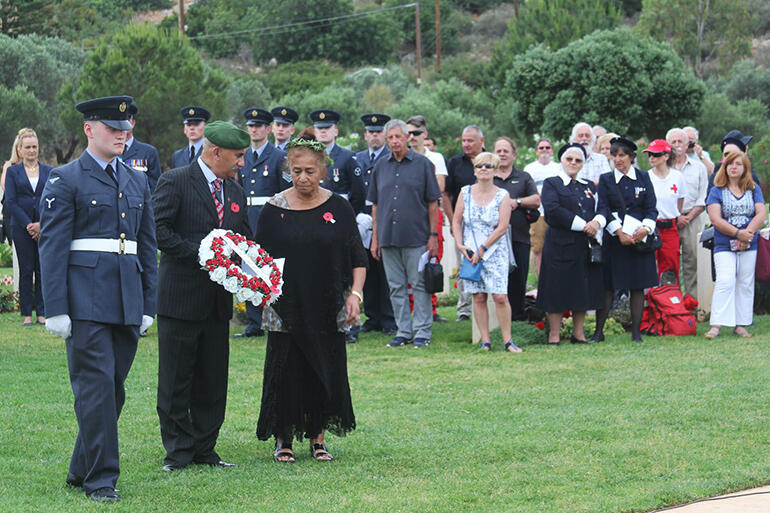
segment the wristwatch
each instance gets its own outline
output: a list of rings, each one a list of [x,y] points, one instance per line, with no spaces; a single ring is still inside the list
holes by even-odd
[[[516,198],[517,206],[521,206],[521,204],[522,202],[520,197],[518,197]]]

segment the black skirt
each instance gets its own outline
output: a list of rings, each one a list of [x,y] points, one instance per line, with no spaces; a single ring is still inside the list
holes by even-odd
[[[567,233],[563,230],[549,227],[545,236],[538,287],[537,306],[547,312],[582,311],[604,308],[604,290],[601,264],[589,264],[589,256],[588,237],[582,234]]]
[[[625,289],[638,290],[658,285],[657,268],[654,252],[639,252],[621,244],[616,237],[605,233],[604,242],[603,261],[604,273],[604,284],[607,290],[620,290]]]

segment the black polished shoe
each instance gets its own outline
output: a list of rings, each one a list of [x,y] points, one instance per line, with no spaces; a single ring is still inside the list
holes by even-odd
[[[165,464],[162,468],[163,473],[164,472],[173,472],[178,471],[183,469],[187,465],[175,464]]]
[[[584,340],[578,339],[573,333],[570,338],[570,343],[575,344],[591,344],[594,342],[591,340]]]
[[[228,468],[234,467],[237,466],[233,463],[226,462],[222,460],[217,460],[219,461],[211,463],[207,463],[210,467]]]
[[[590,339],[592,343],[596,343],[603,342],[605,339],[603,333],[599,332],[595,332]]]
[[[66,479],[66,485],[70,487],[77,488],[82,488],[84,479],[69,472]]]
[[[357,343],[358,339],[358,333],[349,332],[345,334],[345,340],[346,344],[352,344]]]
[[[470,316],[462,314],[460,315],[458,315],[456,319],[456,322],[462,322],[470,320]]]
[[[443,323],[448,322],[448,319],[444,317],[443,317],[437,313],[434,313],[433,316],[433,322]]]
[[[119,496],[113,488],[106,487],[102,487],[95,490],[87,494],[88,497],[93,500],[99,502],[116,502],[120,501]]]
[[[261,329],[258,329],[254,330],[247,330],[241,333],[233,335],[233,338],[241,338],[260,337],[264,336],[265,332]]]

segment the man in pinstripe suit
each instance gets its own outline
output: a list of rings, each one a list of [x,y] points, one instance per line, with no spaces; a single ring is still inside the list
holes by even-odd
[[[222,467],[233,466],[221,460],[214,448],[224,418],[227,389],[229,350],[229,321],[232,316],[232,294],[211,280],[198,261],[199,242],[213,229],[221,227],[251,238],[244,192],[235,179],[243,161],[244,150],[250,143],[249,134],[229,123],[217,121],[206,126],[205,133],[206,140],[200,157],[189,165],[166,172],[160,177],[153,198],[158,246],[162,253],[159,275],[157,312],[158,316],[159,362],[157,410],[166,454],[163,471],[175,471],[193,463]]]

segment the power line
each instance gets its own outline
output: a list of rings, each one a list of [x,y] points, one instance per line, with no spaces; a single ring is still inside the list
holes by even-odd
[[[298,30],[318,28],[333,25],[347,19],[362,17],[383,12],[413,7],[417,4],[415,3],[409,3],[400,5],[334,16],[329,17],[304,20],[285,24],[268,26],[214,34],[206,34],[195,36],[189,36],[188,39],[210,39],[236,37],[239,35],[256,32],[266,35],[272,35],[293,30]]]

